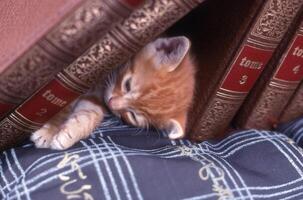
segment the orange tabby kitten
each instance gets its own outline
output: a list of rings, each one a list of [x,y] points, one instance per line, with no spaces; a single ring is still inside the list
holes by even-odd
[[[84,95],[71,105],[66,108],[47,123],[40,129],[33,133],[31,140],[35,143],[36,147],[42,148],[65,149],[82,139],[88,137],[93,130],[104,117],[104,103],[116,115],[121,117],[125,121],[130,124],[139,127],[147,127],[151,125],[159,129],[164,129],[168,131],[168,135],[170,139],[182,138],[185,134],[185,129],[187,117],[187,113],[193,97],[194,89],[194,83],[195,67],[189,55],[190,41],[185,37],[160,38],[150,43],[145,47],[126,64],[111,75],[104,92],[98,85],[90,92]]]

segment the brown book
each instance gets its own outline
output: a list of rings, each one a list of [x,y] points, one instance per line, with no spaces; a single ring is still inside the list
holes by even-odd
[[[32,45],[68,14],[78,7],[84,0],[63,1],[61,0],[42,0],[44,1],[36,0],[31,1],[15,0],[14,1],[8,0],[0,0],[0,42],[1,46],[0,51],[0,74]]]
[[[70,13],[67,17],[51,29],[48,33],[44,32],[44,36],[40,35],[39,40],[34,44],[31,42],[32,47],[20,56],[16,61],[12,63],[4,70],[0,73],[0,119],[6,114],[32,94],[36,90],[53,78],[62,68],[68,65],[84,52],[95,42],[109,30],[112,26],[128,16],[135,7],[139,6],[142,0],[83,0],[81,4],[75,11]],[[37,13],[41,13],[34,10],[35,6],[21,11],[27,14],[26,18],[36,18]],[[43,17],[35,24],[38,28],[46,26],[48,20],[47,16]],[[45,1],[33,1],[38,2],[44,6],[42,11],[46,10],[48,14],[48,4],[53,5],[53,0]],[[61,13],[62,8],[58,4],[56,11],[54,7],[51,11]],[[18,29],[25,25],[26,21],[21,21],[18,25]],[[18,7],[23,1],[17,1],[11,4]],[[12,38],[6,32],[8,40],[16,40]],[[60,0],[60,2],[80,2],[79,0],[75,1],[64,1]],[[19,22],[21,17],[17,17],[15,21]],[[26,38],[23,43],[28,45]],[[35,26],[29,27],[35,31]],[[31,35],[24,31],[20,33]],[[14,19],[16,17],[7,15]]]
[[[286,107],[282,113],[280,117],[279,122],[284,123],[288,122],[295,119],[299,117],[303,117],[303,82],[302,80],[300,85],[301,86],[299,86],[289,102],[288,103]]]
[[[234,122],[235,127],[247,129],[251,128],[262,129],[271,129],[278,121],[278,119],[292,95],[298,86],[303,76],[303,65],[302,67],[303,59],[303,21],[302,23],[300,18],[295,20],[292,26],[284,38],[264,71],[259,78],[257,82],[244,102],[235,119]],[[302,52],[300,56],[300,51]]]
[[[22,87],[24,77],[28,74],[35,74],[34,69],[29,64],[25,67],[19,67],[19,69],[13,66],[17,59],[21,59],[31,47],[57,24],[84,2],[84,0],[64,1],[60,0],[26,1],[18,0],[14,1],[8,0],[0,0],[0,43],[1,45],[0,52],[0,117],[7,110],[13,106],[12,104],[15,103],[14,98],[19,99],[19,93],[15,93],[14,87]],[[31,63],[36,63],[39,59],[33,59]],[[10,98],[10,93],[15,94]],[[30,73],[24,73],[24,71],[30,71]],[[12,70],[15,73],[11,73]],[[21,91],[21,96],[23,91]]]
[[[131,16],[112,29],[104,36],[71,64],[60,72],[48,83],[36,92],[33,96],[28,99],[7,117],[0,122],[0,151],[17,144],[30,135],[31,132],[39,128],[66,105],[88,90],[99,78],[103,76],[110,70],[126,61],[132,55],[148,42],[158,35],[204,0],[176,0],[172,1],[160,0],[150,0],[141,8],[132,13]]]
[[[188,129],[187,131],[192,139],[197,140],[203,140],[224,135],[230,123],[267,63],[302,5],[303,0],[283,0],[279,1],[273,0],[236,0],[232,1],[224,0],[213,0],[205,3],[200,13],[196,13],[201,17],[186,23],[195,25],[185,25],[184,32],[193,37],[193,46],[199,67],[197,75],[196,96],[187,124]]]

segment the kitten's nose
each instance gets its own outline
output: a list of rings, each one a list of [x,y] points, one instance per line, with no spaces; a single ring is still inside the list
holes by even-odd
[[[110,109],[113,109],[113,103],[114,105],[113,101],[114,102],[113,98],[110,98],[108,102],[108,105]]]
[[[111,110],[121,110],[123,107],[123,102],[121,98],[117,97],[111,97],[108,102],[108,105]]]

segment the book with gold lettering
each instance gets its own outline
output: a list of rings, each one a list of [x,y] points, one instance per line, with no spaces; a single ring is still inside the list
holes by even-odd
[[[290,121],[303,116],[303,82],[302,80],[299,86],[293,95],[290,100],[287,104],[280,117],[278,121],[281,123],[283,123],[290,122]],[[303,55],[303,50],[302,53]]]
[[[147,43],[174,23],[204,0],[173,0],[169,1],[163,0],[151,0],[146,2],[143,6],[132,13],[131,15],[116,26],[111,28],[107,33],[91,46],[88,50],[69,65],[56,74],[54,78],[37,91],[5,118],[0,123],[0,151],[10,147],[19,143],[29,136],[31,132],[40,127],[65,106],[87,91],[97,80],[108,72],[124,62]],[[56,98],[61,100],[62,104],[53,104],[42,96],[45,94],[51,92]],[[128,2],[137,2],[132,0]]]
[[[183,21],[183,28],[171,31],[171,34],[178,34],[183,33],[194,39],[193,44],[193,48],[195,59],[199,63],[199,68],[197,74],[196,97],[192,110],[188,120],[188,131],[191,135],[191,138],[199,141],[211,138],[216,138],[227,134],[227,130],[233,118],[256,81],[264,69],[294,18],[302,5],[303,0],[296,0],[292,1],[284,0],[279,1],[273,0],[249,0],[245,1],[237,0],[232,1],[224,0],[213,0],[205,3],[199,12],[194,16]]]
[[[64,67],[68,65],[83,53],[115,24],[127,17],[134,9],[142,4],[144,0],[81,0],[69,1],[47,0],[45,1],[35,1],[22,9],[22,15],[15,16],[13,12],[0,12],[0,22],[3,29],[8,30],[1,35],[6,37],[0,37],[1,44],[7,40],[12,41],[18,40],[19,42],[10,42],[9,49],[13,47],[17,53],[21,42],[28,46],[32,46],[13,62],[7,63],[5,69],[0,70],[0,120],[7,113],[17,106],[28,97],[36,90],[49,81]],[[10,31],[10,24],[3,23],[1,19],[10,18],[12,24],[19,23],[19,26],[15,27]],[[23,1],[14,1],[11,5],[18,8],[24,4]],[[45,31],[38,35],[30,36],[41,29],[45,29],[47,25],[48,32]],[[63,20],[62,13],[67,6],[69,13]],[[21,31],[17,36],[9,35],[9,32],[14,32]],[[26,33],[27,28],[22,28],[28,24],[33,24]],[[3,5],[5,1],[0,3],[3,9],[11,6]],[[46,14],[59,12],[60,19],[54,14]],[[12,60],[15,54],[6,56]],[[35,43],[27,40],[35,38]],[[54,22],[48,25],[48,21]],[[23,17],[27,21],[22,21]],[[40,8],[39,12],[35,11]],[[18,35],[22,36],[21,40]],[[28,38],[24,37],[29,34]],[[75,8],[73,10],[69,7]]]
[[[240,109],[234,121],[234,125],[238,128],[242,128],[247,129],[251,128],[262,129],[270,129],[274,127],[284,109],[303,77],[303,21],[302,23],[300,17],[297,21],[296,19],[276,51],[274,55],[259,78],[257,82]]]

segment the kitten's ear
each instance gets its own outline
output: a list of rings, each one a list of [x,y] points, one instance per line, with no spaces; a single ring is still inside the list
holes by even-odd
[[[183,36],[177,36],[179,37],[164,38],[160,38],[158,39],[146,46],[146,50],[148,54],[152,56],[152,58],[154,65],[157,69],[163,69],[168,72],[171,72],[175,70],[180,64],[188,52],[190,48],[190,43],[189,39]]]
[[[168,135],[169,139],[179,139],[184,137],[185,135],[185,128],[186,118],[185,116],[181,116],[174,119],[170,119],[167,125]]]

